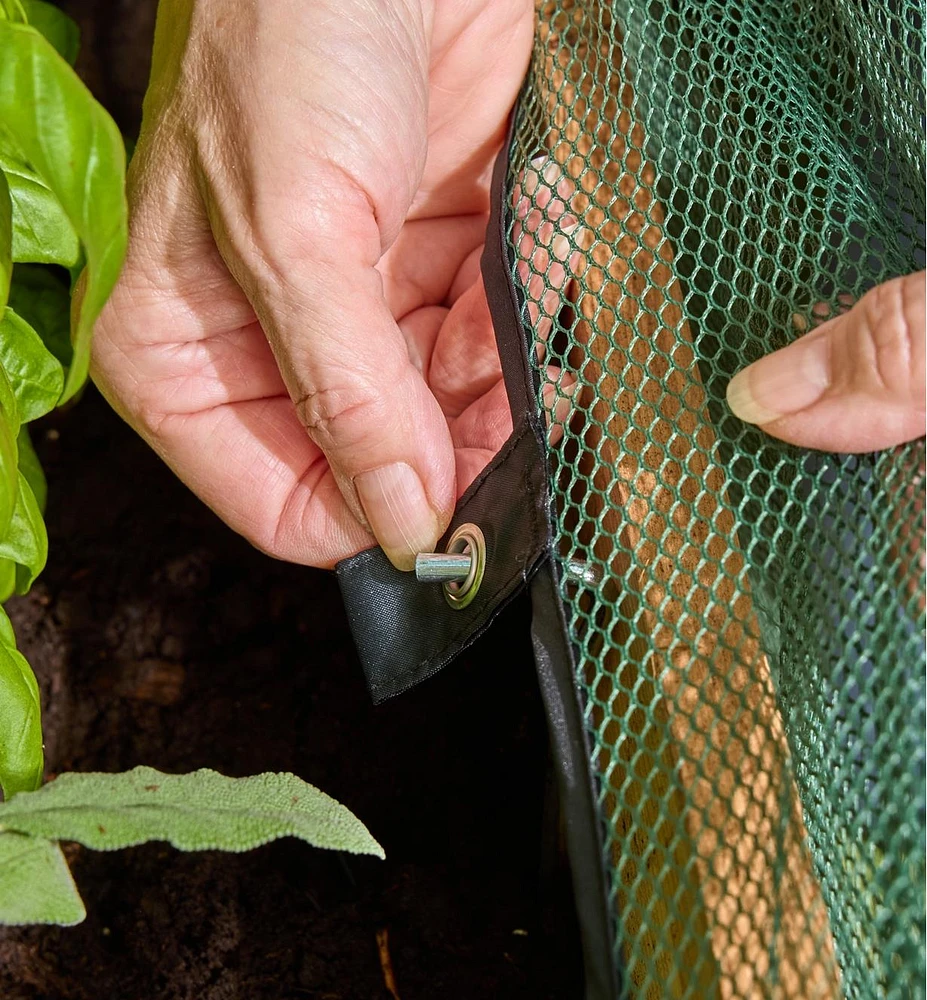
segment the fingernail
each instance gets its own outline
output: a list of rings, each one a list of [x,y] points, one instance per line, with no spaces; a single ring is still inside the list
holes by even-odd
[[[413,469],[407,463],[394,463],[356,476],[353,482],[365,514],[376,537],[392,563],[400,570],[412,570],[417,552],[432,552],[440,534],[438,518],[429,505],[422,483]]]
[[[801,339],[781,350],[762,358],[734,376],[727,388],[727,401],[734,414],[745,422],[758,425],[768,424],[783,417],[803,410],[818,401],[830,385],[829,343],[827,336],[813,339]]]

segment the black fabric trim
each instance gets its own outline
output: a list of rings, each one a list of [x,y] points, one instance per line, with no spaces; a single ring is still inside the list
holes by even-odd
[[[513,420],[513,433],[501,450],[461,499],[444,540],[459,524],[471,522],[481,527],[487,542],[486,568],[479,594],[469,606],[458,611],[447,604],[440,586],[418,583],[413,574],[396,571],[378,547],[338,563],[336,571],[353,636],[373,700],[376,704],[404,691],[436,673],[482,633],[508,601],[518,593],[547,554],[549,535],[548,492],[542,417],[537,411],[533,371],[529,362],[519,306],[508,269],[505,196],[508,136],[493,174],[491,216],[481,264]]]
[[[553,519],[549,492],[544,420],[537,403],[537,387],[523,323],[520,296],[512,280],[507,237],[509,214],[506,198],[509,135],[495,166],[492,184],[492,212],[481,265],[514,425],[511,438],[461,499],[448,533],[466,521],[478,524],[487,540],[486,570],[480,592],[472,604],[461,611],[448,607],[440,587],[418,583],[412,574],[395,570],[380,549],[371,549],[338,564],[337,573],[355,642],[374,703],[395,696],[437,672],[478,637],[532,576],[532,632],[539,683],[545,707],[556,770],[584,957],[586,1000],[618,1000],[621,990],[614,929],[610,913],[601,827],[597,813],[595,781],[573,654],[550,553]]]
[[[450,530],[462,523],[473,522],[483,530],[487,545],[486,569],[480,590],[472,604],[461,610],[452,609],[446,602],[440,585],[418,583],[413,574],[397,571],[379,549],[368,550],[338,565],[337,573],[350,625],[372,697],[376,704],[402,692],[436,673],[486,629],[498,613],[522,588],[547,550],[547,523],[541,499],[546,489],[544,465],[536,460],[537,443],[526,428],[508,440],[507,444],[459,502]]]
[[[591,749],[584,721],[584,712],[576,682],[576,667],[558,588],[555,565],[549,561],[534,577],[531,588],[533,610],[532,637],[538,678],[548,724],[552,757],[554,761],[583,952],[586,1000],[618,1000],[621,990],[619,967],[613,949],[616,938],[609,902],[609,887],[605,871],[604,843],[597,808],[597,789],[591,766]]]

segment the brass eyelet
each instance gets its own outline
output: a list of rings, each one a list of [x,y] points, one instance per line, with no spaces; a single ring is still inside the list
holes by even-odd
[[[461,581],[448,581],[443,584],[444,593],[448,604],[455,610],[460,610],[468,606],[477,595],[484,575],[486,558],[486,544],[484,535],[478,526],[468,523],[457,528],[448,541],[445,552],[450,555],[468,555],[470,559],[470,567],[465,578]]]
[[[458,527],[449,539],[444,553],[419,553],[416,558],[415,569],[416,578],[421,582],[441,582],[447,603],[456,610],[467,607],[477,595],[483,578],[486,562],[486,541],[481,529],[475,524],[467,523]]]

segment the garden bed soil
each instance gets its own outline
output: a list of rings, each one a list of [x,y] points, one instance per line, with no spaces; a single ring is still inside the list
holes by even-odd
[[[527,601],[516,602],[472,649],[431,681],[375,710],[369,701],[332,574],[275,562],[233,534],[184,488],[90,388],[78,405],[40,422],[33,437],[49,478],[50,563],[31,594],[8,604],[20,643],[41,681],[48,777],[65,770],[122,770],[144,763],[175,773],[208,766],[231,775],[290,770],[338,798],[359,815],[386,849],[386,862],[323,852],[287,839],[244,855],[182,854],[161,843],[103,855],[70,844],[65,848],[89,914],[78,927],[0,930],[0,998],[17,1000],[388,1000],[376,936],[385,929],[401,1000],[570,1000],[581,995],[578,950],[549,787],[548,749],[529,645]],[[154,23],[155,0],[61,0],[79,23],[83,42],[77,69],[128,136],[137,135]]]
[[[388,1000],[375,937],[385,928],[401,1000],[537,1000],[579,997],[580,976],[569,903],[547,808],[547,745],[530,652],[528,605],[518,601],[474,647],[441,674],[405,695],[374,709],[366,692],[333,575],[271,560],[237,537],[187,491],[91,389],[78,405],[39,424],[35,437],[50,483],[48,514],[51,561],[31,594],[8,605],[21,646],[41,679],[48,775],[67,770],[122,770],[144,763],[175,773],[208,766],[234,776],[269,770],[294,772],[341,800],[361,817],[386,849],[386,862],[314,850],[299,841],[280,841],[245,855],[183,854],[159,843],[110,854],[66,847],[89,917],[78,927],[10,929],[0,933],[0,996],[8,1000]]]

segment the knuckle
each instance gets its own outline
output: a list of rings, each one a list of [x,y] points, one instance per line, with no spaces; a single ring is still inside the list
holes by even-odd
[[[171,418],[179,415],[169,412],[155,399],[148,393],[140,391],[135,402],[130,421],[136,430],[146,441],[153,442],[161,439],[169,430],[173,422]]]
[[[380,398],[368,388],[360,385],[352,385],[313,390],[306,393],[296,402],[298,416],[312,439],[324,452],[350,447],[370,436],[371,430],[382,426],[384,419]]]
[[[343,259],[349,247],[359,250],[365,258],[377,259],[380,252],[380,239],[375,208],[370,196],[346,170],[330,163],[319,163],[309,166],[303,165],[283,182],[273,185],[260,185],[254,190],[251,211],[251,234],[261,261],[273,275],[285,277],[311,259],[314,268],[326,261],[335,262]]]
[[[918,306],[922,314],[924,305],[911,295],[910,278],[898,278],[879,284],[868,292],[858,303],[857,343],[852,345],[860,362],[856,376],[878,393],[895,395],[913,390],[913,381],[916,376],[916,365],[912,364],[917,353],[915,342]]]

